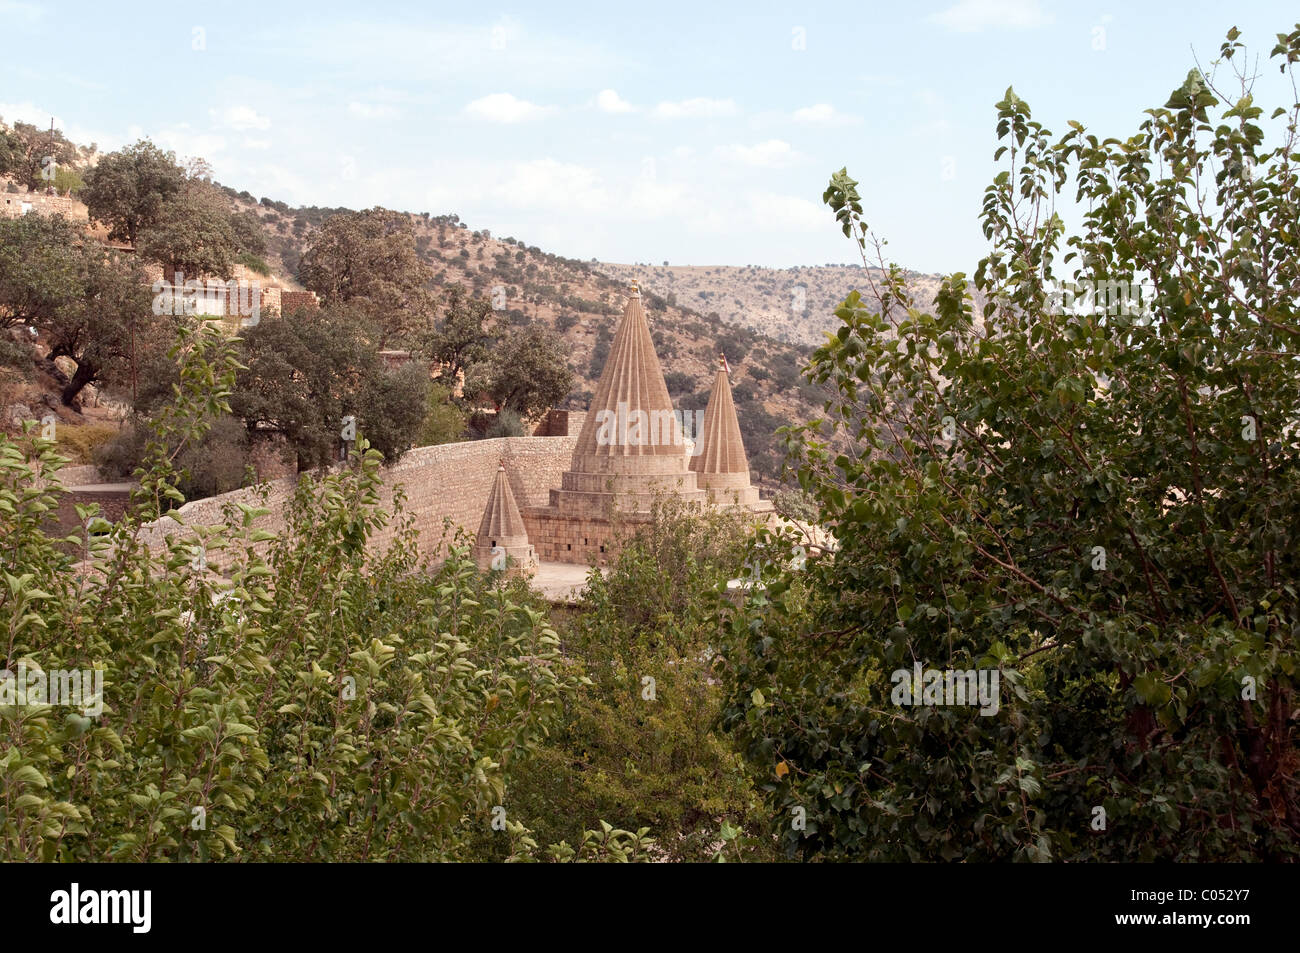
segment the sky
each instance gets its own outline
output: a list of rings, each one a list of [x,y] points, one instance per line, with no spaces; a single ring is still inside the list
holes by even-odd
[[[489,3],[47,3],[40,0],[0,0],[0,118],[58,125],[72,140],[108,151],[146,137],[183,157],[202,156],[222,184],[297,205],[371,207],[444,214],[568,257],[658,264],[795,266],[859,261],[821,197],[831,173],[844,166],[860,183],[866,217],[899,265],[924,272],[972,271],[987,248],[978,219],[984,189],[996,173],[995,105],[1010,85],[1048,128],[1059,133],[1074,119],[1102,137],[1134,134],[1145,109],[1162,105],[1198,60],[1208,69],[1231,25],[1259,58],[1257,101],[1292,103],[1291,90],[1266,58],[1278,32],[1294,30],[1300,11],[1282,2],[1227,4],[1018,0],[942,0],[938,2],[550,3],[498,7]]]

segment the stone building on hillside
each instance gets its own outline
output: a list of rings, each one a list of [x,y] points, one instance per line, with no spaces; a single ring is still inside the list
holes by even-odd
[[[526,507],[521,511],[528,541],[542,561],[605,564],[612,555],[619,526],[648,520],[656,496],[672,496],[694,506],[723,505],[740,506],[760,515],[772,512],[771,501],[761,501],[752,485],[726,371],[720,370],[695,444],[691,441],[682,415],[673,409],[638,291],[634,284],[593,399],[581,427],[569,468],[561,476],[561,486],[551,489],[547,506]]]
[[[27,214],[46,216],[61,215],[73,222],[84,224],[89,220],[87,207],[79,201],[69,196],[63,196],[39,192],[0,193],[0,218],[17,218]]]

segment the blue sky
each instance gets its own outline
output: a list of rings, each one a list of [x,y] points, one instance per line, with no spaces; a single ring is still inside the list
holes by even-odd
[[[1262,55],[1300,18],[1294,4],[1255,3],[1231,12],[1221,3],[1058,2],[1054,0],[950,0],[910,3],[534,3],[505,8],[489,4],[56,3],[0,0],[0,117],[48,123],[52,115],[71,138],[111,150],[145,136],[183,156],[203,156],[224,184],[297,204],[456,212],[469,224],[568,256],[626,262],[787,266],[856,260],[820,199],[830,173],[845,165],[861,183],[869,222],[889,243],[890,258],[921,271],[971,270],[986,248],[977,223],[982,192],[994,173],[994,105],[1010,84],[1053,131],[1075,118],[1100,135],[1130,135],[1147,107],[1162,105],[1198,57],[1207,66],[1233,24]],[[1290,103],[1290,88],[1264,61],[1256,100]]]

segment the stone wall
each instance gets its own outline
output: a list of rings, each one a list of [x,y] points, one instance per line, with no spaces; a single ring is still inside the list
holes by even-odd
[[[286,315],[291,314],[301,309],[315,310],[319,309],[319,300],[314,292],[308,291],[298,291],[282,290],[281,295],[281,312]]]
[[[82,524],[76,511],[76,506],[99,505],[99,516],[113,523],[121,518],[130,502],[132,484],[112,484],[85,485],[72,488],[59,496],[57,511],[54,515],[54,525],[46,524],[46,533],[60,537],[81,533]]]
[[[607,566],[617,554],[619,539],[634,532],[638,524],[647,522],[647,517],[631,514],[621,514],[618,523],[592,516],[581,518],[560,516],[552,507],[530,507],[522,511],[530,542],[541,561]]]
[[[0,193],[0,218],[17,218],[29,212],[45,216],[61,215],[72,221],[84,223],[88,221],[87,207],[79,201],[69,197],[32,192],[30,193]]]
[[[550,489],[560,483],[560,475],[569,464],[577,438],[569,437],[509,437],[412,449],[394,467],[384,469],[381,505],[390,511],[394,487],[402,486],[405,493],[404,513],[415,517],[420,555],[436,561],[444,555],[443,518],[448,518],[472,537],[476,533],[500,462],[505,463],[513,492],[521,508],[545,505]],[[207,525],[223,522],[223,506],[236,503],[260,504],[256,490],[246,489],[185,504],[176,514],[186,523]],[[272,514],[259,520],[257,527],[277,532],[283,528],[282,509],[292,495],[296,480],[289,478],[267,483]],[[142,529],[142,539],[153,548],[161,548],[172,534],[189,532],[169,515]],[[380,551],[393,540],[394,531],[391,525],[374,534],[370,545]]]
[[[542,418],[533,430],[533,436],[568,436],[577,437],[581,430],[587,415],[587,411],[576,411],[551,409]]]

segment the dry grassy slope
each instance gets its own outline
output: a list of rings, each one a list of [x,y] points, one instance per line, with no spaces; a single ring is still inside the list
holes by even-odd
[[[857,266],[804,266],[781,269],[749,266],[666,266],[602,263],[592,267],[624,284],[637,279],[642,286],[667,299],[704,313],[716,313],[723,322],[752,329],[780,341],[804,345],[821,345],[826,332],[834,332],[840,325],[833,312],[853,289],[868,297],[872,281],[879,281],[880,271]],[[928,306],[939,286],[939,276],[908,273],[907,278],[918,300]]]
[[[437,286],[462,285],[489,299],[498,286],[505,290],[505,307],[499,321],[514,323],[538,322],[559,330],[570,350],[570,363],[580,379],[573,398],[575,406],[584,407],[594,388],[599,369],[591,360],[602,328],[610,335],[615,330],[630,281],[601,274],[601,266],[551,255],[534,246],[508,242],[443,220],[410,214],[421,255],[432,265]],[[820,400],[814,390],[790,385],[790,375],[805,363],[805,349],[763,334],[739,333],[750,348],[738,361],[735,340],[729,345],[734,387],[753,389],[754,402],[738,406],[743,426],[761,421],[768,436],[776,427],[810,420],[820,415]],[[670,307],[653,284],[646,284],[646,307],[665,374],[686,374],[692,379],[695,400],[701,408],[712,383],[720,335],[735,337],[738,333],[720,318],[681,303]],[[256,209],[266,228],[269,241],[268,263],[279,278],[292,274],[315,229],[334,209],[283,210],[239,201],[240,207]],[[751,463],[769,475],[776,473],[778,456],[754,446]],[[692,406],[690,399],[674,392],[678,405]]]

